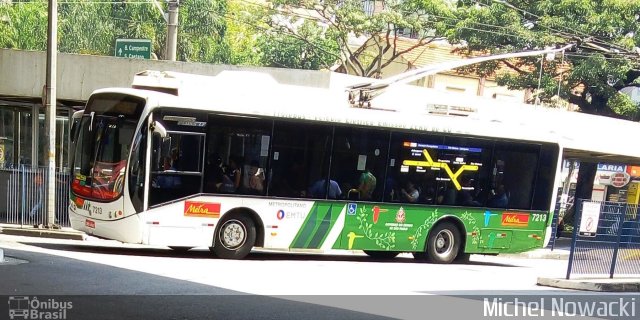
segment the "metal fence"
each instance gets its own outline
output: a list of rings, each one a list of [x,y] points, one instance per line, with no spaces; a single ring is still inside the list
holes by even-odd
[[[47,224],[46,208],[47,200],[47,195],[46,188],[48,184],[48,172],[47,168],[39,168],[21,167],[21,168],[4,172],[6,183],[5,187],[6,193],[6,206],[5,210],[0,209],[0,221],[4,220],[5,223],[14,224],[38,226]],[[56,196],[55,203],[55,224],[64,227],[69,226],[68,210],[69,174],[57,171],[55,175]]]
[[[554,211],[551,226],[551,235],[550,240],[548,246],[551,250],[552,251],[554,250],[556,241],[559,236],[558,232],[559,214],[560,216],[561,203],[557,201]]]
[[[569,279],[573,275],[577,274],[597,277],[604,276],[612,278],[616,275],[640,275],[640,216],[638,212],[638,205],[612,202],[599,202],[580,200],[578,204],[571,248],[566,278]]]

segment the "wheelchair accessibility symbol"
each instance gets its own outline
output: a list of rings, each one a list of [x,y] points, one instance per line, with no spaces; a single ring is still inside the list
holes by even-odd
[[[349,203],[348,205],[347,214],[350,215],[356,215],[357,208],[357,204],[355,203]]]

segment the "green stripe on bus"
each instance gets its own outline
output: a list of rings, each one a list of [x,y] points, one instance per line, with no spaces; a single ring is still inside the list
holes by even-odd
[[[333,206],[331,203],[318,227],[313,237],[308,245],[308,248],[318,249],[321,246],[322,242],[327,235],[333,222],[332,215],[332,210]]]
[[[308,241],[317,224],[318,206],[315,202],[310,213],[307,217],[296,237],[293,242],[293,244],[289,247],[294,248],[305,248]]]

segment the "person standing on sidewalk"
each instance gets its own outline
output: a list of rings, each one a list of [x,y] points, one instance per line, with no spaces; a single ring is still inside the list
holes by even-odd
[[[31,222],[34,222],[34,227],[40,227],[39,219],[41,219],[42,215],[41,213],[44,205],[44,183],[43,178],[41,173],[36,173],[34,179],[34,190],[35,188],[34,197],[34,205],[31,210],[29,214],[29,218]]]

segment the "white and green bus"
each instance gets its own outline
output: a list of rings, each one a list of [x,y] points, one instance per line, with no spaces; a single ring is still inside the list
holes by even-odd
[[[136,77],[133,88],[98,89],[90,96],[77,129],[69,210],[72,228],[100,237],[132,243],[166,246],[179,250],[205,246],[221,258],[242,259],[254,248],[296,251],[362,250],[372,257],[391,258],[402,252],[410,252],[417,258],[445,264],[472,254],[516,253],[543,247],[549,236],[563,148],[556,137],[545,130],[465,114],[474,108],[466,102],[454,103],[455,96],[434,97],[432,102],[401,93],[390,100],[399,108],[364,109],[351,107],[344,91],[279,84],[268,76],[228,70],[214,77],[164,72],[143,72]]]

